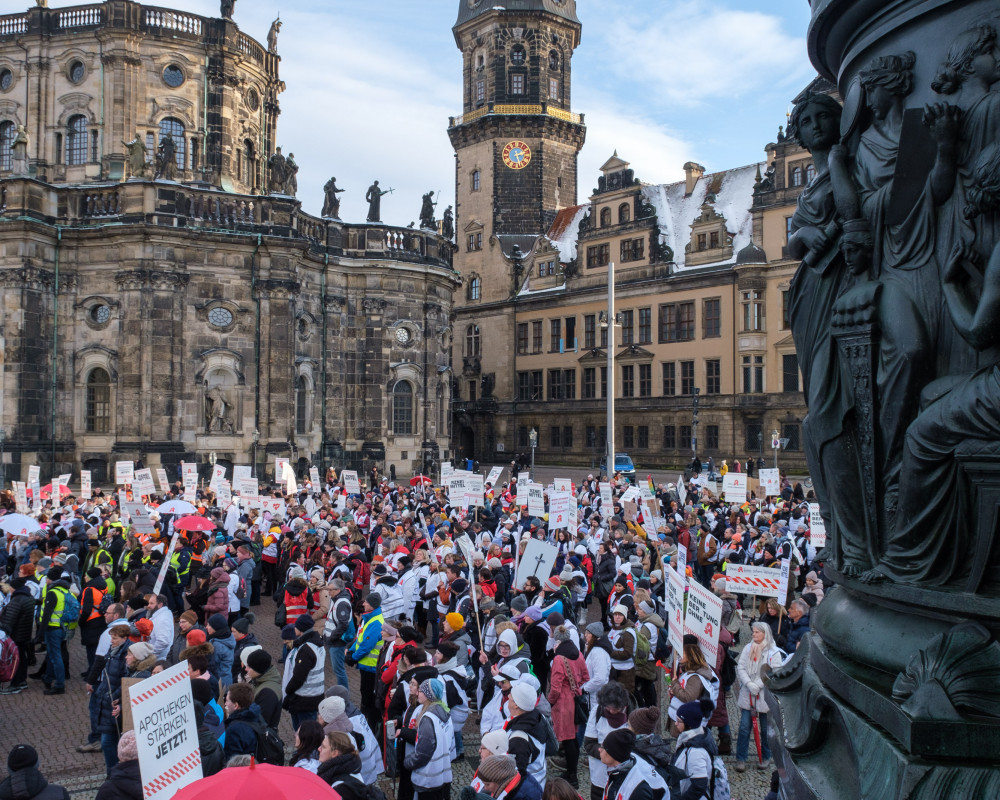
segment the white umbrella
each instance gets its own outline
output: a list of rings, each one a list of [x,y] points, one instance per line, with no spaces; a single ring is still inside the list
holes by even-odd
[[[18,536],[26,537],[33,533],[41,532],[41,527],[37,520],[26,515],[16,514],[7,514],[0,518],[0,530],[6,533]]]
[[[197,513],[197,508],[192,504],[182,500],[173,500],[160,505],[156,508],[156,512],[161,515],[166,514],[184,515]]]

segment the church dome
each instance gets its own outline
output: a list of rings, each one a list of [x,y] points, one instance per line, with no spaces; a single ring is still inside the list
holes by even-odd
[[[751,241],[737,253],[736,266],[745,265],[767,264],[767,257],[764,250]]]

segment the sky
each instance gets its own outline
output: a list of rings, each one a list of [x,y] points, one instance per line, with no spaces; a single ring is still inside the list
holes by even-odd
[[[712,171],[763,161],[765,144],[774,140],[792,99],[815,75],[806,55],[808,0],[577,0],[583,35],[572,61],[573,111],[585,113],[587,140],[579,159],[578,203],[584,201],[596,185],[600,167],[616,149],[643,182],[662,183],[683,179],[683,164],[692,159]],[[343,189],[341,218],[362,223],[368,214],[363,194],[374,178],[395,191],[382,200],[383,221],[400,226],[418,219],[423,193],[441,191],[438,217],[454,199],[454,153],[447,135],[448,117],[462,113],[461,60],[452,32],[460,0],[237,0],[234,17],[241,30],[262,43],[279,10],[283,25],[279,36],[280,76],[288,88],[279,98],[278,144],[299,163],[298,195],[306,212],[320,214],[325,182],[334,175]],[[157,5],[217,17],[219,0],[161,0]],[[74,4],[52,0],[51,7]]]

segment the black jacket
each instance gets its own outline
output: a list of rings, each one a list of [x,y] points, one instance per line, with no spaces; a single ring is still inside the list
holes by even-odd
[[[35,600],[27,588],[22,586],[13,592],[8,603],[0,613],[0,627],[13,639],[16,644],[27,645],[32,640],[32,630],[35,607]]]
[[[138,758],[127,761],[120,762],[109,771],[107,779],[98,790],[95,800],[143,800],[143,792]]]
[[[69,800],[69,794],[64,787],[56,785],[50,785],[35,765],[27,769],[12,771],[7,778],[0,783],[0,800]]]
[[[539,751],[534,742],[521,736],[513,736],[517,732],[523,732],[541,744],[542,755],[552,734],[551,728],[537,709],[533,709],[510,720],[506,726],[509,740],[508,753],[515,758],[518,770],[522,775],[527,774],[528,766],[539,756]]]
[[[207,777],[215,774],[223,769],[225,762],[225,757],[217,736],[213,731],[203,724],[198,727],[199,746],[202,762],[203,777]]]
[[[361,760],[359,755],[355,753],[350,755],[338,755],[320,764],[316,774],[337,791],[344,800],[366,800],[368,794],[366,785],[351,775],[361,772]]]

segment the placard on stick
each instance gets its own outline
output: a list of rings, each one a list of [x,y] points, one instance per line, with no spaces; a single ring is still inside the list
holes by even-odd
[[[723,602],[721,598],[695,581],[689,582],[687,606],[684,625],[685,632],[695,635],[708,664],[715,665],[717,661]]]

